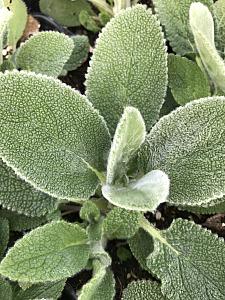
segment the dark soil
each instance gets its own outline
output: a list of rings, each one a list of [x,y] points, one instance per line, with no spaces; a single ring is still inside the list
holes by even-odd
[[[154,216],[150,213],[146,215],[150,222],[154,223],[158,229],[167,229],[173,220],[180,217],[184,219],[192,220],[196,223],[201,224],[205,227],[211,229],[212,231],[220,236],[225,237],[225,227],[223,223],[225,222],[225,214],[207,215],[196,215],[191,213],[180,211],[173,207],[169,207],[165,205],[161,205]],[[117,249],[122,245],[128,249],[129,249],[128,245],[123,241],[114,240],[109,242],[106,249],[112,258],[112,269],[114,273],[116,282],[116,300],[120,300],[122,292],[129,282],[139,279],[147,279],[152,278],[149,273],[141,269],[135,258],[131,256],[127,261],[121,262],[117,255]],[[94,45],[97,35],[86,31],[84,28],[73,28],[65,29],[51,19],[41,16],[37,0],[24,0],[28,7],[29,12],[35,16],[36,16],[41,25],[41,30],[56,30],[69,35],[74,34],[84,34],[88,35],[92,46]],[[62,295],[61,300],[72,300],[76,299],[76,291],[80,289],[91,277],[91,271],[82,271],[82,272],[73,277],[68,279]],[[62,81],[84,93],[84,88],[85,74],[89,64],[88,61],[75,71],[69,73],[67,77],[60,78]],[[79,217],[78,213],[73,213],[64,217],[69,221],[78,221]],[[142,0],[141,3],[146,4],[150,7],[152,6],[151,0]]]

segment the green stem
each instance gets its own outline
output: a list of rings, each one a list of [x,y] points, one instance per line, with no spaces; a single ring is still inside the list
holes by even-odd
[[[155,239],[159,240],[160,242],[164,244],[168,247],[178,255],[181,254],[170,244],[169,243],[162,235],[159,230],[158,230],[148,222],[148,220],[144,217],[143,217],[140,222],[140,226]]]

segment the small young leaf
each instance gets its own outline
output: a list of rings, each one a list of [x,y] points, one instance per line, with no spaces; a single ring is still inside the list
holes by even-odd
[[[9,223],[7,219],[5,218],[0,217],[0,258],[2,258],[4,254],[8,244],[9,240]],[[0,299],[2,299],[1,297]]]
[[[167,82],[167,59],[166,50],[162,33],[156,17],[152,15],[151,10],[146,10],[146,6],[138,5],[120,13],[108,23],[101,33],[96,45],[88,73],[86,82],[87,88],[87,97],[101,113],[107,122],[111,133],[114,133],[121,114],[126,106],[133,106],[139,109],[145,121],[148,131],[158,118],[159,112],[164,100]]]
[[[103,225],[103,231],[107,238],[114,239],[125,239],[130,238],[136,233],[140,226],[139,223],[142,216],[142,214],[136,211],[130,211],[117,207],[115,208],[114,208],[109,212],[104,220]]]
[[[183,105],[193,100],[205,97],[210,96],[210,86],[208,80],[197,64],[191,61],[186,58],[176,55],[170,54],[168,58],[169,80],[169,86],[175,99],[178,104]]]
[[[188,53],[193,52],[193,47],[194,41],[193,36],[189,27],[189,11],[190,5],[196,0],[153,0],[158,15],[161,23],[165,28],[167,37],[173,49],[177,54],[184,55]],[[201,2],[209,7],[212,12],[213,10],[213,0],[201,0]],[[199,20],[202,22],[202,19]]]
[[[171,300],[176,299],[184,300],[188,299],[193,300],[225,300],[225,275],[224,268],[225,254],[224,241],[210,232],[191,222],[177,218],[172,224],[170,228],[162,232],[163,236],[172,247],[168,247],[168,245],[164,244],[157,240],[154,241],[154,252],[148,256],[147,263],[149,268],[162,282],[162,294]]]
[[[21,214],[34,217],[39,217],[55,211],[59,205],[59,201],[55,198],[36,190],[32,186],[21,179],[16,175],[10,167],[8,167],[0,158],[0,203],[3,207],[8,209],[12,211],[16,211]]]
[[[224,171],[225,147],[225,133],[223,129],[225,125],[225,97],[212,97],[197,100],[187,104],[185,107],[181,107],[164,117],[157,123],[148,136],[139,156],[139,166],[145,173],[153,169],[160,169],[166,173],[170,179],[170,189],[169,202],[178,206],[198,206],[208,203],[213,199],[222,197],[225,193],[225,175]]]
[[[140,228],[134,236],[129,239],[129,245],[132,253],[139,263],[142,268],[148,271],[149,271],[149,269],[146,264],[147,262],[146,260],[150,253],[153,251],[154,247],[153,240],[151,236],[145,231],[141,228]]]
[[[0,265],[0,273],[4,276],[9,278],[14,281],[23,281],[32,283],[51,282],[57,281],[71,276],[85,268],[89,257],[89,245],[87,244],[88,238],[84,229],[77,225],[67,223],[63,221],[58,221],[47,224],[32,231],[16,242],[13,248],[9,250],[6,256],[2,261]]]
[[[159,170],[153,170],[145,175],[141,178],[130,183],[125,187],[121,186],[107,185],[103,185],[102,190],[103,196],[111,203],[115,205],[129,210],[145,211],[153,211],[157,208],[159,204],[166,201],[169,194],[169,179],[167,175],[163,172]]]
[[[9,21],[8,28],[8,45],[13,47],[15,50],[17,42],[21,37],[25,28],[27,21],[27,9],[25,4],[24,1],[20,0],[12,0],[14,1],[8,0],[4,0],[4,6],[8,8],[11,13],[12,11],[12,16]]]
[[[105,168],[105,163],[110,145],[109,134],[103,119],[85,98],[77,92],[59,81],[52,78],[32,73],[14,71],[0,75],[0,99],[5,99],[0,102],[0,130],[0,154],[15,171],[29,182],[43,191],[60,198],[72,200],[78,199],[85,199],[94,193],[99,182],[93,170],[94,168],[102,172]]]
[[[17,67],[26,70],[48,75],[54,77],[58,77],[62,71],[63,67],[70,57],[74,48],[74,43],[69,37],[62,33],[51,31],[45,31],[37,34],[28,39],[25,43],[20,46],[16,53],[15,59]]]
[[[79,295],[78,300],[95,300],[93,299],[100,300],[112,300],[114,299],[115,291],[115,282],[113,274],[109,269],[106,269],[102,267],[100,267],[97,271],[96,269],[93,277],[88,283],[83,286]]]
[[[215,16],[217,23],[217,30],[215,38],[216,38],[216,42],[217,46],[220,51],[224,52],[225,48],[225,1],[223,0],[217,0],[214,4],[214,10]]]
[[[214,23],[213,18],[208,8],[202,4],[198,2],[199,3],[193,3],[190,8],[190,25],[194,36],[195,44],[200,55],[203,64],[209,75],[217,88],[221,89],[225,94],[225,64],[223,60],[219,55],[216,49],[214,39]]]
[[[71,27],[78,26],[80,25],[79,16],[80,12],[83,10],[87,11],[90,15],[94,15],[94,13],[89,2],[88,4],[88,1],[84,0],[78,0],[74,1],[68,0],[40,0],[39,3],[40,8],[41,12],[45,14],[50,16],[59,23],[64,26]]]
[[[89,43],[88,37],[83,35],[77,35],[70,38],[74,41],[73,51],[69,59],[64,66],[64,69],[68,71],[72,71],[76,69],[80,66],[82,65],[82,63],[86,61],[88,56],[90,46]]]
[[[139,281],[134,281],[129,284],[128,284],[127,288],[123,291],[122,300],[166,300],[166,299],[163,295],[160,288],[161,288],[159,284],[155,282],[143,280],[137,280]]]
[[[100,211],[99,209],[93,201],[85,201],[83,205],[80,210],[80,218],[90,223],[94,222],[92,221],[97,222],[100,218]]]
[[[13,298],[12,289],[10,283],[4,279],[0,277],[0,299],[5,300],[14,300]]]
[[[11,231],[18,231],[29,230],[37,227],[49,221],[47,216],[35,217],[29,217],[25,215],[22,214],[18,214],[15,212],[4,209],[1,209],[0,212],[0,217],[6,218],[7,219],[9,223],[9,227]]]
[[[14,300],[30,300],[45,299],[58,300],[61,295],[63,289],[65,285],[65,279],[61,281],[48,283],[42,284],[33,285],[27,289],[25,291],[21,290],[17,293],[16,294]]]
[[[121,179],[127,172],[127,166],[130,160],[136,153],[142,143],[144,142],[146,133],[144,121],[139,111],[132,107],[126,107],[117,127],[109,155],[107,167],[107,184],[111,185],[115,183],[115,181]]]

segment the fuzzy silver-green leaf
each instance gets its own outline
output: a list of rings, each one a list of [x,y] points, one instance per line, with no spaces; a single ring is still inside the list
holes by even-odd
[[[87,243],[88,239],[85,230],[78,225],[70,224],[63,221],[58,221],[47,224],[32,231],[16,242],[14,246],[8,252],[6,256],[2,261],[0,265],[0,274],[14,281],[31,282],[29,283],[54,282],[69,277],[81,271],[86,266],[89,256],[89,246]]]
[[[54,77],[58,77],[62,71],[65,64],[70,57],[74,48],[74,44],[72,39],[62,33],[51,31],[45,31],[37,34],[28,39],[25,43],[20,46],[16,53],[15,59],[17,67],[18,68],[25,70],[48,75]]]
[[[0,135],[1,142],[0,149],[0,154],[7,163],[21,176],[39,189],[59,198],[73,199],[86,199],[95,192],[99,181],[93,170],[104,171],[110,144],[109,134],[103,119],[85,98],[77,92],[59,81],[49,77],[25,72],[11,72],[0,75],[0,83],[1,87],[0,94],[0,112],[1,116],[0,123],[1,130]]]
[[[148,256],[147,263],[150,270],[161,280],[162,284],[161,288],[163,295],[172,300],[197,300],[225,300],[225,273],[224,269],[225,253],[224,241],[210,232],[191,222],[177,218],[172,224],[170,228],[160,233],[171,247],[156,240],[154,242],[154,252]]]
[[[123,291],[122,300],[166,300],[166,299],[161,292],[160,286],[158,283],[150,281],[151,280],[137,280],[139,281],[134,281],[129,284],[128,284],[127,288]]]
[[[107,184],[113,184],[117,178],[117,180],[121,179],[126,173],[129,161],[132,159],[143,142],[144,142],[146,133],[145,124],[143,119],[139,111],[132,107],[126,107],[122,116],[117,126],[113,141],[109,155],[107,167]]]
[[[107,185],[107,184],[102,187],[102,192],[104,197],[111,203],[116,206],[130,210],[145,211],[153,211],[157,208],[159,204],[166,201],[169,194],[169,179],[167,175],[163,172],[159,170],[154,170],[141,177],[140,179],[131,181],[127,186]]]
[[[149,270],[146,264],[147,262],[146,260],[149,255],[153,250],[154,249],[154,245],[153,240],[151,235],[150,235],[145,231],[141,228],[140,228],[133,237],[130,238],[128,242],[129,242],[129,246],[132,253],[139,263],[142,268],[148,271],[150,271]]]
[[[86,94],[88,98],[100,112],[107,122],[111,133],[114,133],[118,122],[125,106],[132,106],[138,108],[142,115],[145,121],[148,130],[157,120],[163,102],[166,91],[167,79],[167,59],[166,50],[162,33],[156,17],[152,14],[151,10],[147,10],[145,6],[137,5],[120,13],[108,23],[100,35],[95,48],[88,72],[86,84],[87,87]]]
[[[83,35],[76,35],[71,37],[72,41],[73,40],[74,45],[73,50],[70,56],[70,57],[64,66],[64,69],[68,71],[72,71],[76,69],[80,66],[87,60],[90,46],[89,41],[87,36]]]
[[[16,292],[15,299],[13,300],[30,300],[45,299],[58,300],[61,295],[63,289],[65,285],[65,280],[61,280],[63,281],[51,282],[49,283],[32,285],[31,287],[25,290],[20,290],[17,294]]]
[[[155,6],[157,14],[159,17],[161,24],[165,27],[166,35],[173,49],[177,54],[184,55],[188,53],[193,52],[194,48],[194,40],[189,25],[189,11],[190,5],[196,0],[154,0],[153,2]],[[213,12],[213,0],[201,0],[201,2],[208,6]]]
[[[39,217],[47,214],[54,211],[57,207],[59,203],[57,199],[50,196],[35,189],[29,184],[23,180],[18,177],[13,170],[9,167],[0,159],[0,203],[3,207],[8,209],[28,216]]]
[[[83,286],[79,294],[78,299],[79,300],[95,300],[93,299],[100,300],[112,300],[114,299],[115,291],[115,280],[112,272],[110,269],[106,269],[103,267],[98,267],[95,271],[92,278]],[[100,265],[98,262],[97,263]]]
[[[225,97],[210,97],[193,101],[185,106],[177,109],[168,115],[163,117],[154,127],[148,136],[139,154],[139,165],[144,173],[155,169],[159,169],[165,172],[170,178],[170,189],[169,202],[178,206],[198,206],[208,203],[213,199],[220,198],[225,194],[225,174],[224,170],[225,154],[225,134],[224,130],[225,124]]]
[[[130,211],[119,207],[115,207],[109,212],[104,220],[103,225],[103,231],[106,236],[110,239],[124,239],[131,238],[138,230],[140,226],[139,224],[141,219],[142,215],[140,212],[134,211]]]

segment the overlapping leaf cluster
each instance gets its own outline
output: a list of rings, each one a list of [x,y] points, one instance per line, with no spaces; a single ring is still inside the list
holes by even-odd
[[[14,70],[0,73],[0,205],[0,259],[0,299],[16,299],[59,298],[67,278],[84,270],[92,270],[92,278],[77,292],[78,300],[98,300],[115,299],[115,280],[111,268],[112,259],[106,251],[107,241],[114,239],[125,239],[141,267],[153,275],[158,281],[142,280],[131,283],[124,291],[122,299],[162,299],[225,300],[225,250],[224,241],[195,223],[187,220],[175,219],[169,228],[160,231],[144,217],[146,212],[154,213],[161,203],[196,213],[224,212],[225,178],[225,129],[224,62],[220,53],[224,50],[223,37],[220,33],[223,26],[223,14],[218,8],[225,9],[219,0],[215,5],[209,0],[196,3],[190,0],[182,4],[174,0],[167,1],[155,0],[156,14],[141,4],[119,12],[105,27],[97,40],[86,78],[86,92],[84,96],[55,78],[64,72],[72,70],[83,61],[79,56],[75,37],[71,38],[56,32],[42,32],[26,41],[13,55],[13,61],[22,71]],[[2,46],[6,31],[9,41],[17,41],[19,28],[9,24],[14,12],[14,5],[2,20]],[[70,223],[64,220],[62,211],[66,209],[67,204],[80,211],[76,222]],[[30,230],[12,248],[8,248],[10,232]],[[165,104],[169,106],[172,97],[180,107],[159,119],[160,112]],[[165,33],[175,53],[168,55],[161,24],[165,29]],[[48,63],[43,48],[48,47]],[[215,36],[213,26],[218,26]],[[70,1],[71,8],[77,2]],[[48,0],[41,5],[51,4]]]

